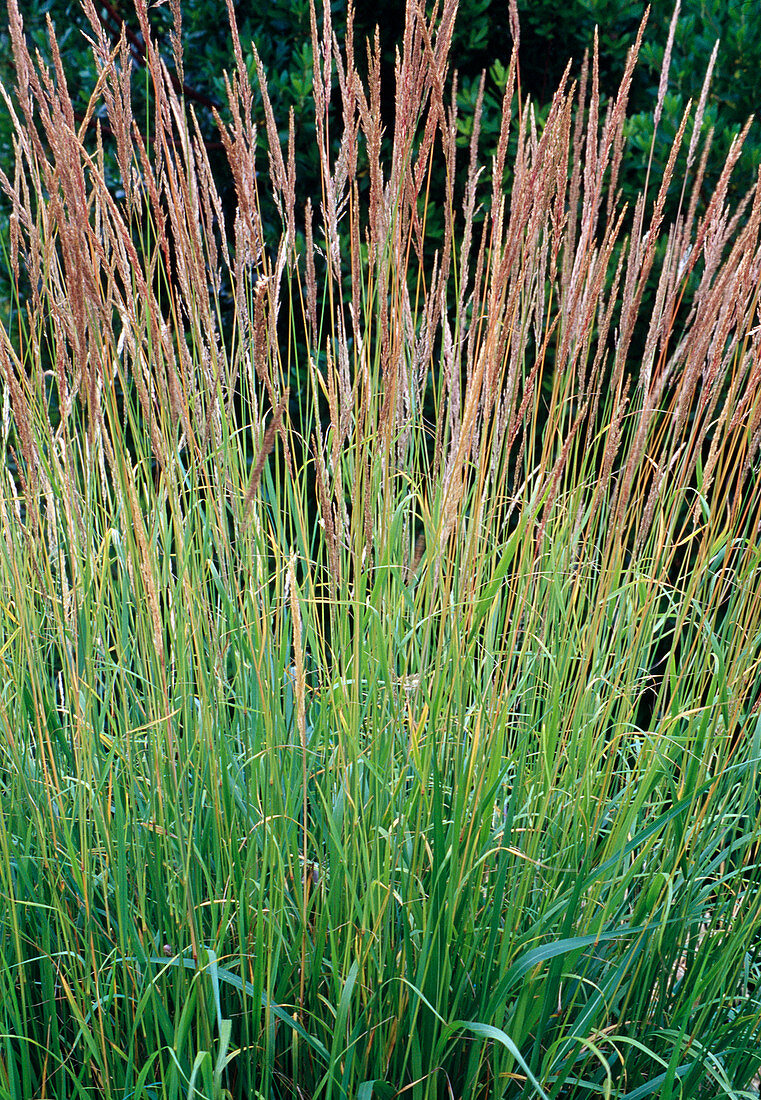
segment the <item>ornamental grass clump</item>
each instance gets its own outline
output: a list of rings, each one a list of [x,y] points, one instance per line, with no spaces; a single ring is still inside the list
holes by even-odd
[[[749,1097],[761,1062],[760,703],[761,184],[734,210],[724,202],[741,135],[712,196],[703,194],[705,97],[687,110],[655,203],[624,210],[617,199],[628,93],[642,28],[615,96],[601,109],[596,52],[577,83],[562,82],[542,126],[520,96],[516,55],[509,62],[499,146],[488,163],[479,149],[480,98],[463,154],[448,54],[457,3],[447,0],[431,19],[411,0],[397,61],[394,127],[382,129],[379,45],[335,40],[328,7],[312,20],[313,92],[323,192],[299,202],[293,120],[275,119],[255,49],[239,39],[228,2],[236,60],[218,129],[235,185],[234,210],[223,207],[195,118],[154,45],[144,0],[135,0],[153,87],[148,133],[132,123],[129,45],[110,43],[91,0],[85,0],[99,76],[84,120],[75,119],[52,27],[50,68],[29,53],[15,0],[8,7],[18,86],[4,96],[15,123],[16,167],[0,178],[11,207],[11,265],[18,297],[13,323],[0,336],[2,466],[0,564],[2,811],[0,830],[0,1097],[219,1098]],[[280,210],[281,239],[264,239],[259,209],[266,198]],[[673,188],[683,195],[677,220],[664,222],[664,200]]]

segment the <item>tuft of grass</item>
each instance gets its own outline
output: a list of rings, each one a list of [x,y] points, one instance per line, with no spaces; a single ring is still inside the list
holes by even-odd
[[[0,1097],[245,1098],[748,1097],[761,1062],[760,964],[761,558],[760,185],[734,211],[724,201],[740,138],[701,220],[695,214],[705,160],[690,147],[687,179],[671,179],[687,113],[654,205],[620,210],[617,189],[629,84],[644,27],[607,113],[599,108],[596,53],[580,87],[561,84],[542,128],[520,95],[515,55],[509,64],[499,145],[486,194],[481,184],[478,100],[466,164],[459,164],[448,55],[457,3],[446,0],[432,20],[411,0],[397,64],[394,132],[381,130],[378,43],[368,45],[366,82],[358,74],[350,16],[343,44],[313,9],[314,99],[323,193],[297,209],[293,116],[283,142],[258,65],[270,161],[258,164],[253,90],[228,2],[236,59],[220,133],[237,189],[234,218],[226,218],[197,128],[157,55],[144,0],[137,0],[155,108],[150,141],[132,125],[129,50],[112,51],[88,0],[99,78],[87,115],[106,114],[122,179],[119,192],[107,187],[103,141],[90,148],[75,121],[53,32],[51,72],[29,55],[15,0],[8,8],[18,84],[5,98],[15,122],[16,169],[0,181],[13,206],[11,255],[20,327],[0,334],[2,485],[0,493],[0,784]],[[283,218],[280,241],[262,239],[258,193],[266,176]],[[446,223],[445,248],[431,257],[425,227],[434,215]],[[684,195],[677,221],[665,225],[662,206],[672,185]],[[511,194],[501,187],[509,141],[516,146]]]

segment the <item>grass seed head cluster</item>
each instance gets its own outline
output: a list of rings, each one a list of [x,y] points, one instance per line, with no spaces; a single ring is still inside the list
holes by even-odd
[[[11,257],[18,307],[0,342],[2,482],[0,493],[0,784],[0,1097],[202,1097],[744,1097],[759,1067],[759,790],[761,663],[759,443],[761,439],[760,185],[734,210],[724,202],[741,135],[712,196],[702,186],[711,137],[700,132],[707,91],[687,109],[654,204],[621,210],[617,190],[636,40],[618,91],[602,108],[595,51],[576,84],[565,79],[540,127],[510,59],[499,144],[490,164],[479,150],[480,96],[463,151],[449,50],[457,3],[445,0],[431,19],[411,0],[396,64],[393,126],[383,131],[379,45],[334,37],[329,9],[312,13],[313,93],[323,192],[299,202],[293,120],[275,119],[257,53],[239,40],[228,1],[236,62],[219,131],[236,190],[232,215],[218,193],[200,130],[153,42],[144,0],[136,0],[154,103],[147,134],[133,124],[129,44],[108,39],[91,0],[84,0],[99,76],[84,120],[76,120],[52,27],[49,68],[29,52],[15,0],[8,9],[18,84],[4,99],[14,118],[16,165],[0,181],[11,206]],[[283,220],[280,240],[264,239],[260,207],[265,191]],[[663,222],[665,196],[675,187],[683,196],[677,221]],[[688,148],[684,178],[674,176],[680,146]],[[668,50],[655,115],[666,94]]]

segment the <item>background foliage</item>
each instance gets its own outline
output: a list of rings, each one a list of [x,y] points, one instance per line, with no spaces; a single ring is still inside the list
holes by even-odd
[[[715,41],[721,43],[703,125],[716,129],[704,189],[709,194],[723,166],[731,139],[755,110],[761,81],[761,6],[753,0],[684,0],[677,26],[664,111],[653,154],[652,186],[657,186],[688,99],[697,100]],[[618,85],[627,53],[646,8],[645,0],[518,0],[521,28],[520,65],[522,92],[531,96],[540,121],[570,58],[574,77],[579,75],[584,54],[598,26],[602,103]],[[308,0],[239,0],[234,4],[252,84],[256,88],[253,42],[268,78],[268,90],[278,124],[286,129],[290,109],[294,114],[300,199],[320,197],[320,179],[311,106],[313,60]],[[482,72],[486,74],[481,132],[484,154],[496,147],[507,62],[512,48],[507,5],[500,0],[461,0],[452,51],[458,70],[458,96],[462,114],[460,141],[466,145]],[[208,141],[221,195],[231,200],[232,186],[221,152],[211,107],[225,104],[225,75],[234,65],[227,24],[219,0],[196,0],[183,6],[184,84]],[[622,173],[623,196],[633,205],[642,161],[648,157],[653,135],[653,112],[673,6],[670,0],[653,0],[650,20],[631,92],[631,116],[627,125],[629,170]],[[49,15],[54,24],[75,104],[83,109],[96,78],[84,29],[87,23],[77,0],[26,0],[20,5],[28,35],[44,57],[49,56],[45,21]],[[384,57],[382,110],[387,133],[394,120],[393,70],[395,51],[403,32],[404,2],[396,0],[384,5],[379,33]],[[761,127],[755,122],[732,181],[731,201],[752,185],[761,157]],[[123,17],[133,37],[136,75],[144,70],[138,26],[127,4],[112,0],[96,6],[115,33]],[[355,34],[359,70],[363,68],[365,39],[373,36],[379,8],[367,0],[356,4]],[[171,13],[166,3],[153,5],[151,18],[171,69]],[[14,82],[7,30],[0,33],[0,80],[7,88]],[[4,107],[0,112],[0,157],[5,165],[12,162],[10,120]],[[340,38],[345,24],[345,3],[333,0],[333,25]],[[262,140],[265,128],[261,95],[255,107]],[[273,239],[279,234],[279,222],[272,212]]]

